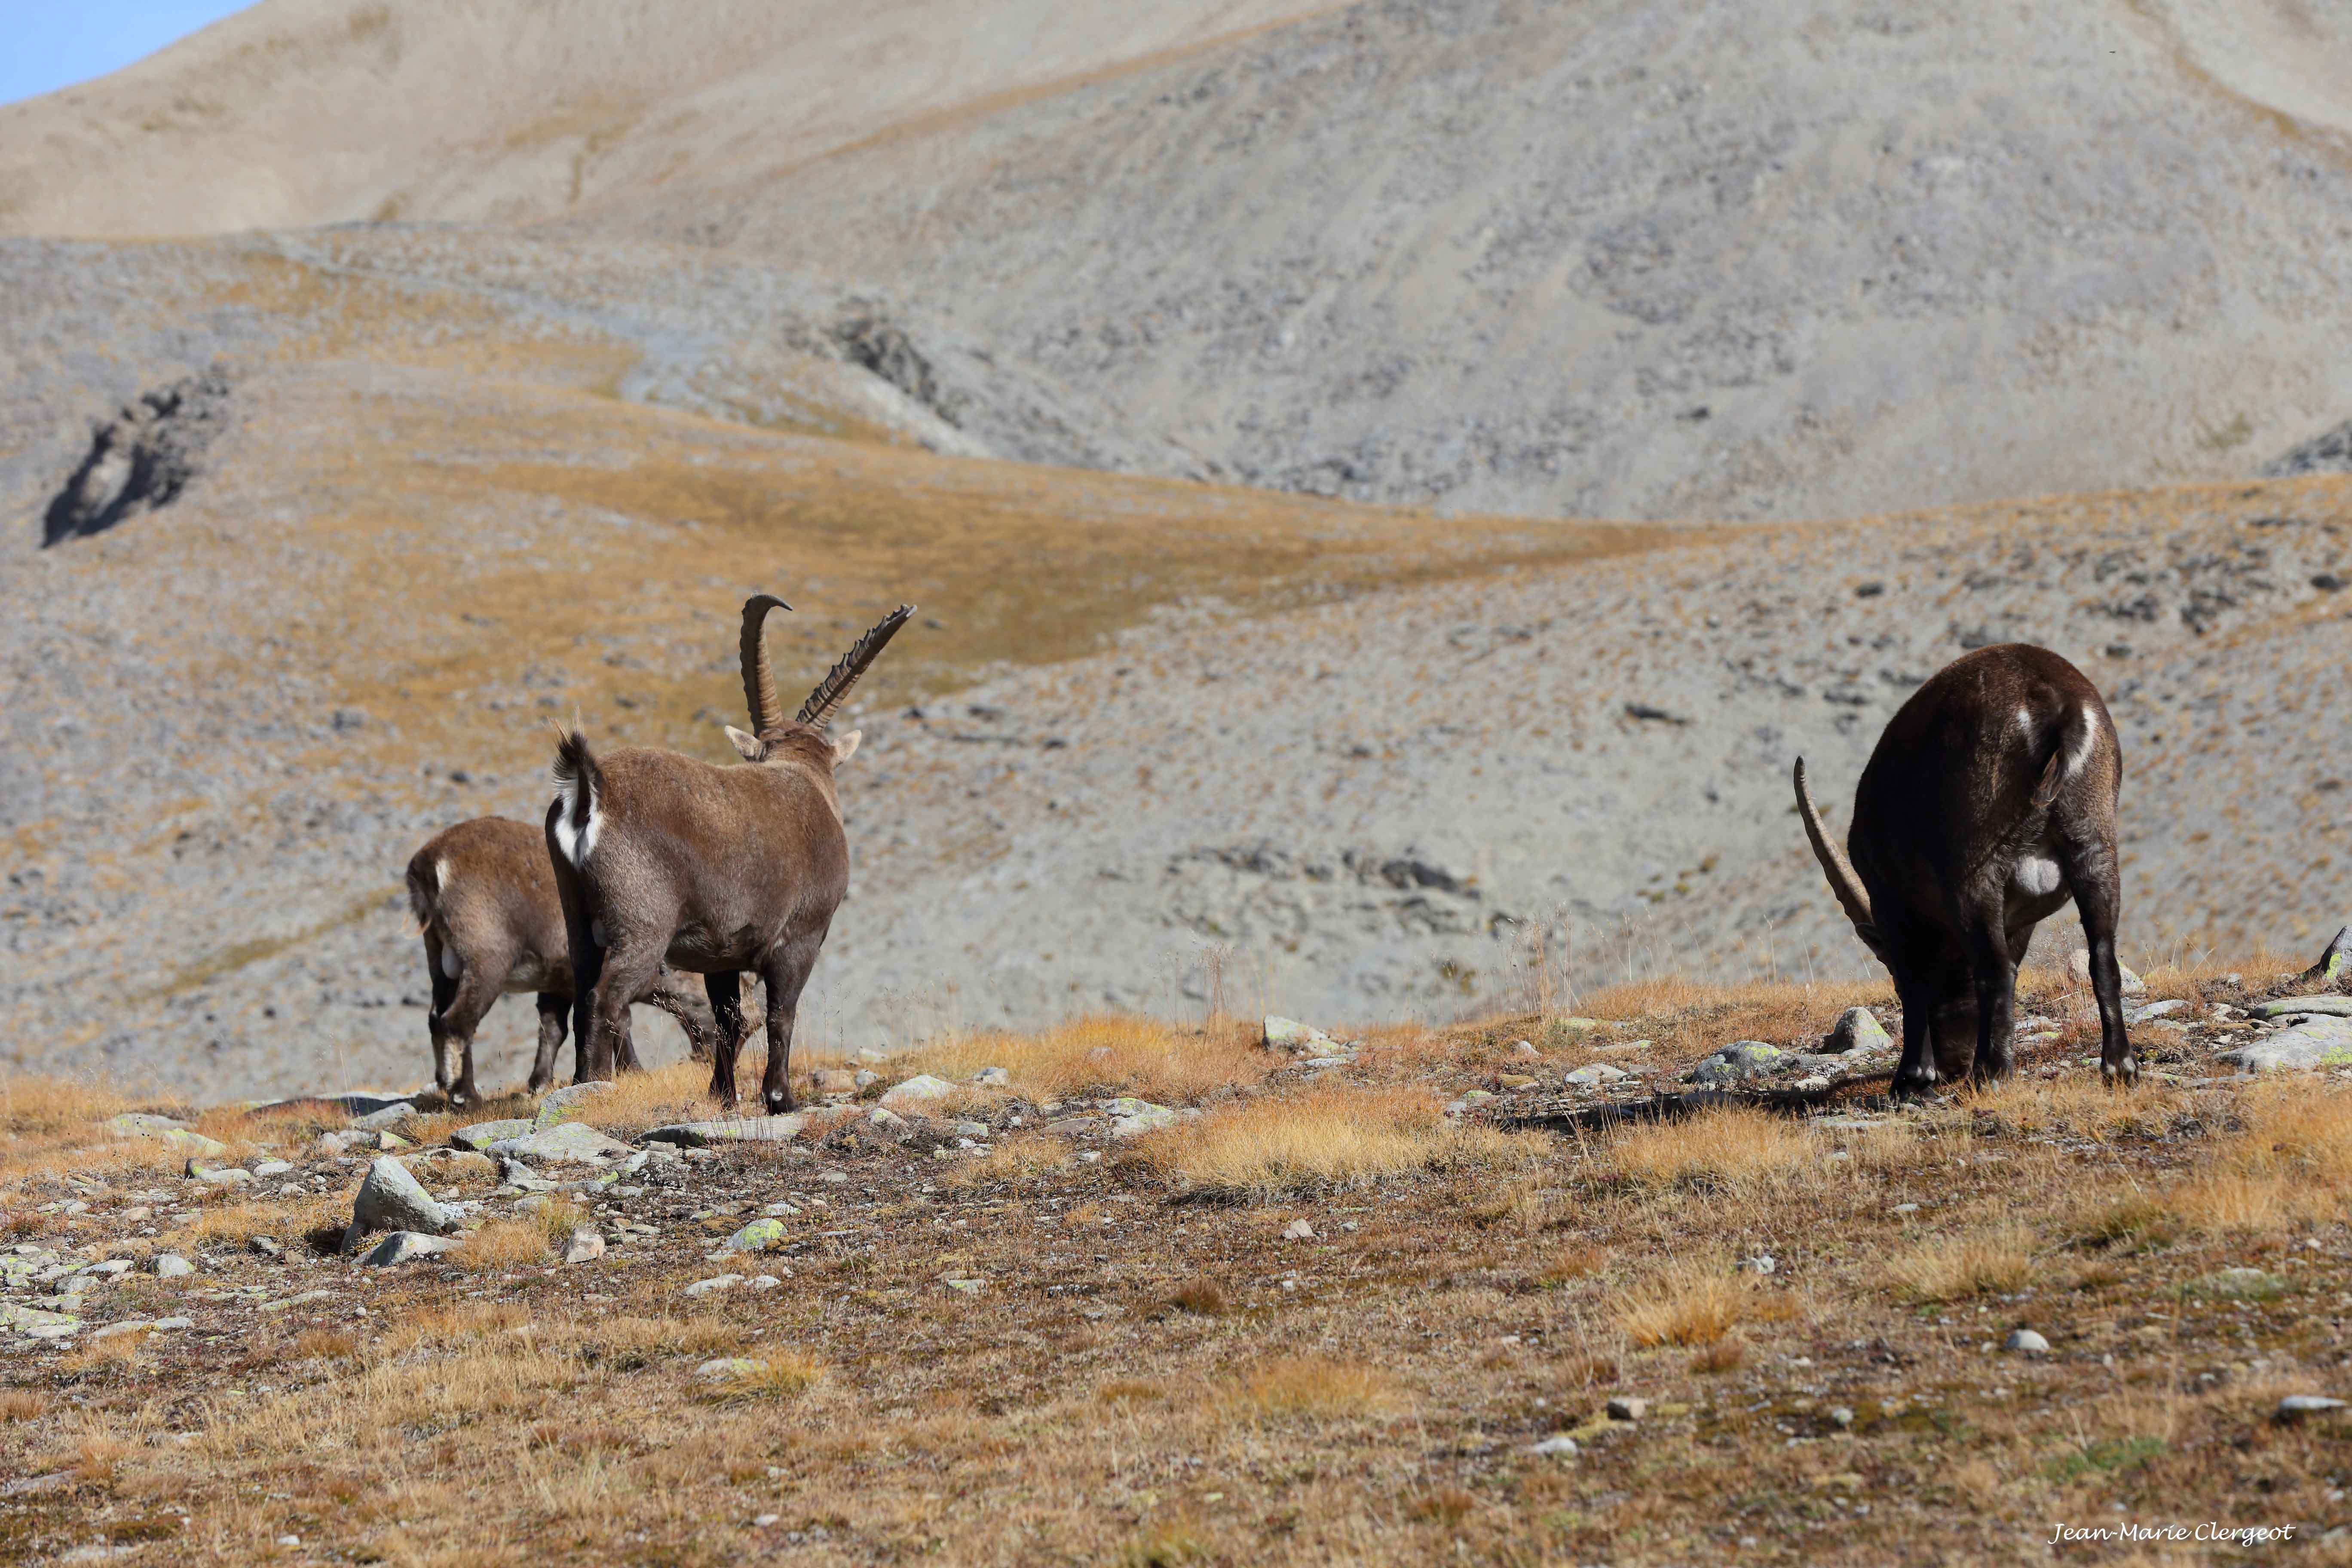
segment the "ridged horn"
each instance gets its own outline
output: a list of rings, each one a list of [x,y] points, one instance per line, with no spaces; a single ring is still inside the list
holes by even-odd
[[[790,612],[791,606],[773,595],[762,594],[752,596],[744,604],[740,638],[741,674],[749,713],[754,734],[763,734],[782,728],[784,721],[763,635],[764,617],[771,609],[781,608]]]
[[[1829,837],[1808,789],[1804,763],[1801,756],[1794,764],[1794,785],[1797,802],[1808,837],[1832,889],[1853,926],[1858,936],[1876,955],[1885,956],[1869,899],[1846,855]]]
[[[796,717],[796,722],[813,726],[824,725],[852,687],[914,612],[915,606],[903,605],[860,637],[811,692]]]

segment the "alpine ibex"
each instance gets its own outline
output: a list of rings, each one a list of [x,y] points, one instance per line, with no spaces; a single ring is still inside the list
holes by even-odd
[[[411,909],[422,931],[434,1003],[429,1016],[436,1086],[457,1105],[478,1101],[473,1054],[474,1033],[485,1014],[503,993],[537,993],[541,1036],[529,1086],[534,1094],[550,1081],[572,1004],[572,973],[562,909],[543,833],[526,823],[483,817],[459,824],[434,837],[410,859],[405,877]],[[679,1021],[697,1060],[709,1057],[714,1022],[698,989],[667,973],[657,973],[635,1000],[659,1007]]]
[[[2135,1082],[2138,1070],[2125,1027],[2115,938],[2121,900],[2116,824],[2122,761],[2114,723],[2095,687],[2063,657],[2035,646],[2001,644],[1966,654],[1924,683],[1888,723],[1857,786],[1847,858],[1830,842],[1808,790],[1802,758],[1795,763],[1796,801],[1814,852],[1858,936],[1891,971],[1904,1018],[1904,1047],[1893,1086],[1898,1094],[1917,1094],[1966,1073],[1981,1081],[2011,1073],[2015,974],[2037,924],[2074,899],[2085,933],[2102,1030],[2102,1069],[2109,1082]]]
[[[846,693],[914,611],[903,605],[859,638],[789,721],[780,704],[763,637],[765,616],[782,601],[761,594],[744,605],[739,654],[753,731],[726,731],[747,766],[719,767],[670,751],[628,748],[597,760],[576,730],[560,743],[546,826],[577,984],[575,1031],[582,1044],[581,1078],[605,1078],[635,1065],[625,999],[664,964],[703,973],[717,1027],[710,1094],[726,1106],[736,1102],[735,1067],[741,1040],[740,975],[749,971],[765,983],[769,1048],[761,1095],[771,1114],[793,1109],[788,1058],[797,1004],[847,886],[848,855],[834,772],[858,746],[857,731],[833,741],[824,727]]]

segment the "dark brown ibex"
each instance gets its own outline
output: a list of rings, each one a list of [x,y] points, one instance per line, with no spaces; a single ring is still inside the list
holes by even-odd
[[[2087,939],[2092,981],[2102,1025],[2102,1069],[2109,1082],[2135,1082],[2138,1072],[2125,1026],[2115,941],[2121,895],[2116,823],[2122,763],[2114,723],[2095,687],[2063,657],[2035,646],[2001,644],[1966,654],[1927,681],[1890,721],[1859,781],[1846,857],[1828,838],[1797,760],[1794,790],[1809,838],[1832,889],[1862,940],[1890,970],[1904,1016],[1904,1047],[1894,1082],[1897,1094],[1917,1094],[1967,1074],[1980,1081],[2011,1073],[2015,974],[2037,924],[2074,899]]]
[[[833,741],[824,729],[835,708],[913,612],[904,605],[860,637],[789,721],[780,704],[762,635],[766,615],[782,601],[762,594],[745,603],[739,651],[753,732],[726,731],[748,766],[718,767],[671,751],[630,748],[597,760],[576,731],[560,744],[546,825],[578,987],[574,1029],[582,1044],[581,1078],[604,1078],[635,1065],[625,998],[665,964],[703,973],[718,1027],[710,1093],[725,1106],[736,1102],[735,1063],[741,1040],[740,977],[747,970],[765,983],[769,1049],[761,1096],[771,1114],[793,1109],[788,1057],[797,1003],[847,886],[848,855],[834,772],[857,748],[857,731]]]
[[[529,1086],[534,1094],[551,1080],[572,998],[572,971],[561,904],[543,832],[523,822],[483,817],[459,824],[434,837],[410,859],[405,877],[411,909],[421,929],[432,986],[431,1034],[436,1085],[456,1105],[479,1100],[474,1075],[473,1038],[482,1018],[502,993],[537,993],[541,1036]],[[708,1058],[715,1029],[699,989],[670,973],[658,973],[634,1000],[660,1007],[684,1027],[696,1060]]]

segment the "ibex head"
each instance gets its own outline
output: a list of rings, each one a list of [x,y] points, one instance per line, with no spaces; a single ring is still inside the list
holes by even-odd
[[[859,638],[812,692],[791,721],[783,717],[762,632],[769,609],[791,607],[771,595],[757,595],[744,605],[740,645],[742,676],[752,733],[728,725],[726,734],[747,763],[762,763],[791,754],[805,759],[811,751],[820,751],[828,765],[839,765],[856,752],[861,737],[857,731],[834,740],[824,733],[824,726],[845,695],[915,610],[903,605]]]

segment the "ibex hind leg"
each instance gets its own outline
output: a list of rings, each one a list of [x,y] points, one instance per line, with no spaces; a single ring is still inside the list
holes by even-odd
[[[434,1056],[436,1086],[446,1097],[451,1090],[457,1076],[450,1050],[446,1016],[457,993],[457,980],[444,973],[444,946],[437,932],[429,927],[424,932],[423,942],[427,961],[432,1001],[427,1024]]]
[[[572,998],[560,993],[544,992],[537,994],[536,1002],[540,1023],[539,1039],[528,1089],[532,1095],[541,1092],[553,1079],[556,1058],[566,1037],[568,1016],[572,1005]]]
[[[510,960],[505,955],[492,955],[469,965],[457,983],[457,994],[441,1016],[446,1041],[455,1047],[458,1065],[454,1083],[445,1087],[453,1105],[471,1105],[479,1100],[474,1079],[473,1040],[480,1021],[499,996]]]
[[[2062,858],[2086,940],[2091,981],[2102,1027],[2102,1074],[2109,1085],[2136,1085],[2140,1069],[2125,1025],[2116,939],[2120,898],[2113,854],[2104,844],[2069,845]]]
[[[662,944],[655,942],[628,942],[625,938],[622,944],[604,948],[589,1012],[595,1033],[594,1048],[587,1058],[609,1075],[640,1068],[632,1039],[630,1005],[661,970]]]
[[[790,1086],[790,1051],[799,1000],[821,949],[824,933],[818,932],[812,938],[790,943],[774,954],[763,973],[767,1005],[766,1027],[769,1052],[762,1080],[762,1100],[769,1115],[788,1113],[795,1108]]]
[[[2005,930],[1996,920],[1981,920],[1970,935],[1970,982],[1973,991],[1976,1036],[1969,1077],[1979,1085],[2005,1079],[2014,1073],[2013,1016],[2016,963],[2009,950]]]

